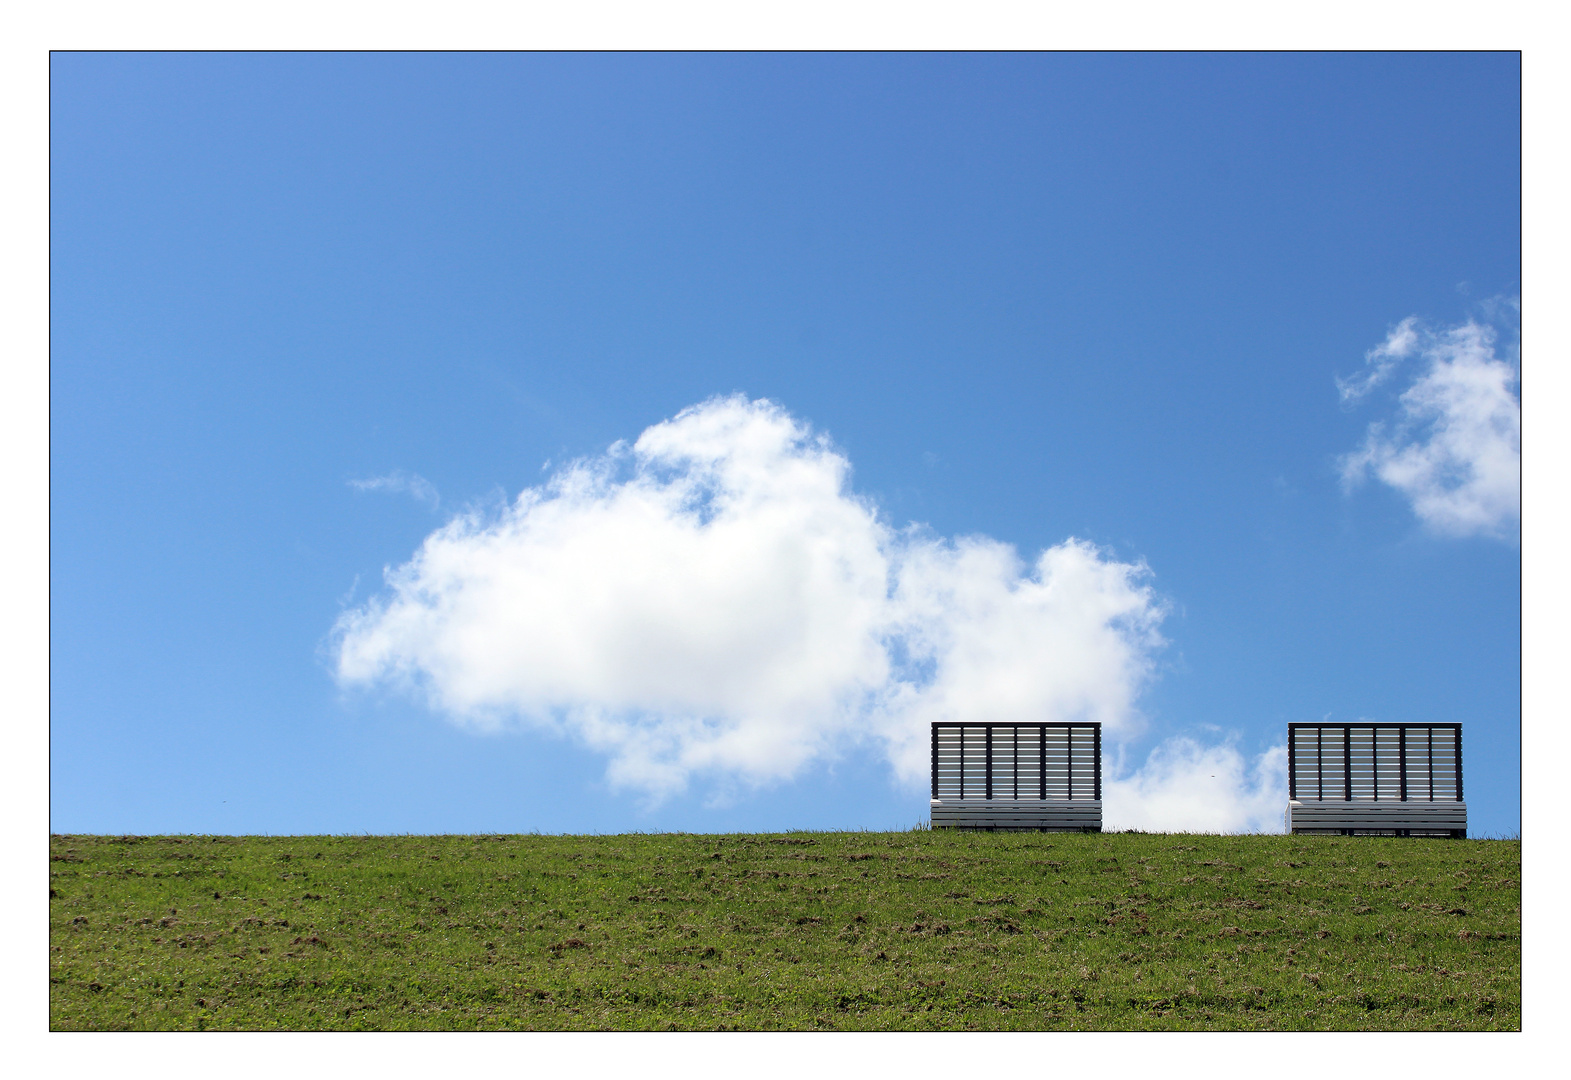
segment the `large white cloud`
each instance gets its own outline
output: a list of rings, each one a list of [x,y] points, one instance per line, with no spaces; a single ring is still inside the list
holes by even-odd
[[[1287,751],[1285,745],[1271,748],[1250,761],[1231,743],[1204,745],[1187,737],[1170,738],[1155,748],[1139,769],[1121,777],[1109,768],[1103,784],[1105,830],[1135,829],[1165,832],[1282,832],[1288,797],[1286,778]]]
[[[1113,739],[1137,729],[1136,695],[1151,672],[1162,611],[1143,566],[1119,561],[1073,538],[1025,563],[1011,546],[984,537],[938,538],[918,528],[894,529],[849,488],[849,463],[830,443],[776,405],[732,396],[700,404],[593,459],[575,462],[499,511],[462,514],[431,535],[408,563],[386,571],[387,593],[342,616],[333,636],[338,677],[346,685],[388,683],[418,692],[437,710],[461,723],[490,727],[521,722],[563,729],[608,756],[610,781],[658,797],[681,790],[696,776],[755,785],[790,778],[810,762],[861,744],[879,748],[903,781],[926,776],[929,721],[1100,720]]]
[[[1382,345],[1366,354],[1367,370],[1350,380],[1337,380],[1344,401],[1357,401],[1390,377],[1402,361],[1417,354],[1425,365],[1400,397],[1395,421],[1371,423],[1363,447],[1341,459],[1343,481],[1351,488],[1371,475],[1407,496],[1418,519],[1435,532],[1452,536],[1483,535],[1510,536],[1520,519],[1520,406],[1514,391],[1518,375],[1513,356],[1497,357],[1495,328],[1472,321],[1437,331],[1428,330],[1411,317],[1397,326]]]

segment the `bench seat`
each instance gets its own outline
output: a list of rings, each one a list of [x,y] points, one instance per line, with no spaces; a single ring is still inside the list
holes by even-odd
[[[933,828],[963,828],[967,829],[1101,832],[1102,804],[1098,799],[969,799],[945,798],[931,800],[931,824]]]
[[[1437,836],[1466,837],[1466,803],[1456,800],[1432,801],[1359,800],[1309,800],[1290,800],[1285,816],[1285,823],[1289,833],[1310,834]]]

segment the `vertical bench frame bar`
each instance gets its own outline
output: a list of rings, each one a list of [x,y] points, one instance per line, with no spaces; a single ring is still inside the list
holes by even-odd
[[[1046,800],[1046,736],[1047,728],[1045,724],[1038,727],[1039,737],[1038,749],[1039,763],[1039,799]]]
[[[1398,728],[1398,742],[1400,801],[1405,803],[1407,799],[1406,739],[1406,726]]]
[[[985,798],[991,800],[993,797],[993,726],[988,724],[985,728],[985,777],[986,789]]]
[[[1343,760],[1344,782],[1344,798],[1350,802],[1352,798],[1351,755],[1351,727],[1343,727]]]
[[[1317,799],[1324,800],[1323,765],[1323,728],[1317,728],[1316,737],[1316,747]]]
[[[1289,788],[1289,800],[1297,800],[1296,779],[1296,733],[1290,729],[1288,740]]]
[[[1454,743],[1456,784],[1456,801],[1463,801],[1462,743],[1461,729],[1459,724],[1454,731],[1455,738]]]
[[[1101,801],[1101,760],[1100,749],[1101,741],[1100,737],[1101,731],[1100,724],[1093,728],[1093,754],[1094,800]]]

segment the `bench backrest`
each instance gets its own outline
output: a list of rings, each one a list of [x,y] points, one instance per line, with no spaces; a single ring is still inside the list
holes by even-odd
[[[1370,725],[1289,724],[1288,733],[1290,799],[1302,800],[1463,801],[1461,724]]]
[[[1054,799],[1101,800],[1101,770],[1100,723],[972,724],[941,722],[932,724],[932,797],[936,799]]]

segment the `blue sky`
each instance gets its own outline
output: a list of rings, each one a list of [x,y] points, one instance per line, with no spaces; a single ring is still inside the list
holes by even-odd
[[[1286,724],[1314,720],[1464,723],[1472,831],[1519,829],[1520,552],[1513,512],[1491,494],[1458,518],[1426,513],[1425,495],[1458,495],[1457,460],[1479,447],[1418,407],[1514,363],[1514,299],[1519,293],[1519,64],[1514,54],[1374,55],[55,55],[51,91],[51,828],[71,832],[419,832],[906,827],[925,817],[925,791],[901,770],[900,734],[939,707],[1001,708],[984,691],[1020,676],[1053,708],[1095,711],[1117,733],[1110,768],[1155,824],[1198,827],[1165,794],[1233,767],[1225,827],[1261,827]],[[731,630],[770,561],[769,509],[788,505],[823,522],[831,551],[865,567],[940,566],[900,582],[1025,595],[1044,550],[1091,601],[1019,616],[1041,640],[1101,643],[1080,663],[999,652],[1010,619],[906,603],[862,635],[811,637],[803,668],[755,670],[824,695],[704,698],[709,734],[745,720],[755,740],[730,750],[681,726],[720,670],[755,671]],[[383,581],[442,527],[459,557],[500,545],[515,560],[551,560],[561,596],[462,586],[493,606],[424,638],[390,633],[399,593]],[[616,516],[634,495],[679,496],[703,422],[719,426],[725,463],[747,430],[780,437],[735,489],[763,506],[713,573],[698,535]],[[995,663],[898,709],[890,695],[931,675],[844,663],[888,618],[918,619],[905,642],[951,632],[991,648]],[[673,603],[627,644],[625,608],[590,618],[579,599],[607,580],[629,598],[668,568],[673,596],[712,590],[712,604]],[[642,676],[612,692],[601,678],[529,671],[547,645],[607,655],[612,639]],[[764,628],[847,627],[837,585],[782,598]],[[780,501],[777,476],[844,465],[846,488]],[[527,488],[561,527],[546,547],[511,503]],[[1021,566],[960,569],[956,553],[1013,547]],[[1430,487],[1390,468],[1445,449]],[[676,457],[606,450],[649,432]],[[575,460],[601,487],[568,493]],[[1125,623],[1099,622],[1096,604],[1124,605]],[[500,687],[491,670],[530,675]]]

